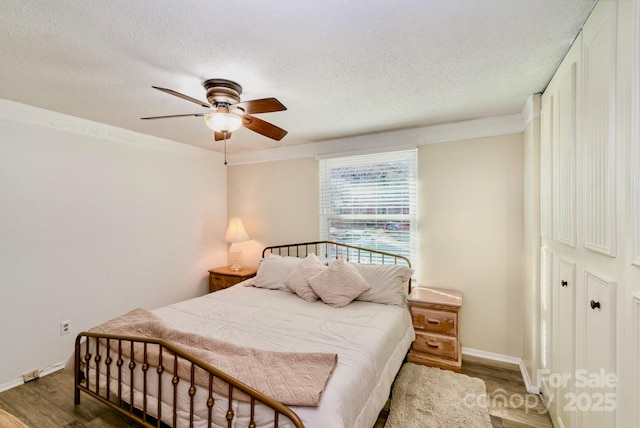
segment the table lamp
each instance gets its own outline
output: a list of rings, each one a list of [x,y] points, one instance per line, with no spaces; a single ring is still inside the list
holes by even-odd
[[[241,271],[242,267],[239,261],[241,254],[241,250],[238,245],[238,243],[250,240],[248,235],[240,218],[229,218],[224,242],[231,243],[229,251],[233,259],[233,263],[230,269],[235,272]]]

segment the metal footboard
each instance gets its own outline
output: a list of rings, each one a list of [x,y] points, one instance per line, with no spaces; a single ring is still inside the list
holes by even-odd
[[[206,418],[206,427],[221,426],[238,426],[234,400],[241,398],[249,407],[247,428],[256,428],[256,406],[265,406],[273,411],[273,427],[278,428],[283,424],[303,428],[303,424],[294,411],[203,361],[160,339],[121,336],[101,333],[83,332],[77,336],[75,344],[75,377],[74,400],[76,405],[80,403],[81,391],[148,427],[184,426],[179,420],[178,411],[187,399],[188,427],[194,427],[195,420],[202,427]],[[208,376],[208,386],[196,388],[196,371],[204,371]],[[187,365],[190,376],[178,377],[178,365]],[[224,386],[225,392],[223,398],[214,393],[214,384],[220,389],[220,381]],[[216,413],[223,412],[225,424],[214,423]],[[154,354],[159,356],[157,361],[151,361],[149,355],[151,347],[155,347]],[[153,386],[150,380],[151,376],[158,381]],[[204,404],[205,408],[198,409],[198,404]],[[184,407],[181,412],[184,418]]]

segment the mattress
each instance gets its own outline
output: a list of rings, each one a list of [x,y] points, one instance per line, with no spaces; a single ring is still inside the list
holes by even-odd
[[[320,301],[309,303],[286,291],[262,289],[242,283],[227,289],[151,311],[178,329],[212,337],[243,346],[267,350],[291,352],[329,352],[338,354],[337,364],[317,407],[305,407],[291,406],[308,428],[372,428],[389,395],[391,385],[415,336],[407,307],[355,301],[342,308],[334,308]],[[237,419],[233,426],[247,426],[241,403],[232,403]],[[262,409],[263,413],[258,415],[258,427],[262,418],[266,421],[273,417],[270,410]],[[225,397],[218,397],[218,402],[223,410],[227,405]],[[141,402],[141,392],[135,392],[135,403]],[[206,420],[204,416],[194,424],[201,427]],[[220,411],[215,419],[224,421],[224,412]],[[183,403],[185,408],[178,413],[187,416],[187,404]],[[152,397],[155,386],[147,393]],[[162,409],[162,413],[168,415],[170,411]],[[154,400],[148,400],[152,408]]]

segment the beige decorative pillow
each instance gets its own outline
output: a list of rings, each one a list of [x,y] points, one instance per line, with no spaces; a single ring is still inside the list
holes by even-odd
[[[301,298],[306,301],[311,302],[318,300],[318,296],[309,285],[308,278],[312,277],[327,268],[314,253],[309,253],[304,260],[292,269],[283,282],[288,288],[292,290]]]
[[[328,268],[313,276],[308,279],[309,284],[315,293],[327,304],[334,307],[343,307],[347,305],[357,297],[371,287],[364,278],[358,271],[356,267],[342,259],[338,259],[330,262]]]
[[[358,300],[384,304],[405,305],[408,292],[408,283],[411,279],[414,270],[408,266],[400,265],[363,264],[355,263],[354,265],[365,279],[371,286],[371,288],[357,297]]]
[[[260,261],[256,277],[252,280],[252,285],[258,288],[263,288],[276,290],[291,291],[285,285],[284,281],[288,274],[292,271],[294,267],[301,263],[302,259],[295,257],[271,257],[265,258]]]

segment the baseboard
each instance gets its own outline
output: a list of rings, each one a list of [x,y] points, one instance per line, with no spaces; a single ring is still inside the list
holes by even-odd
[[[533,394],[540,394],[540,387],[538,386],[532,385],[530,378],[525,365],[521,358],[509,356],[507,355],[494,353],[486,351],[463,347],[462,350],[462,354],[485,359],[507,363],[518,365],[526,388],[527,392]]]
[[[24,384],[22,376],[18,378],[5,383],[0,385],[0,393],[5,391],[16,387]],[[61,362],[56,364],[51,365],[44,369],[40,373],[40,377],[45,376],[60,370],[64,368],[67,362]]]
[[[4,392],[5,391],[21,385],[24,383],[22,377],[18,378],[20,379],[15,379],[6,383],[0,385],[0,392]]]
[[[465,355],[497,361],[519,365],[522,360],[520,358],[481,350],[471,348],[463,347],[462,352],[463,356]]]
[[[522,359],[519,364],[520,369],[525,385],[526,389],[528,393],[533,394],[540,395],[541,392],[540,387],[532,384],[531,380],[523,360],[522,362]]]

